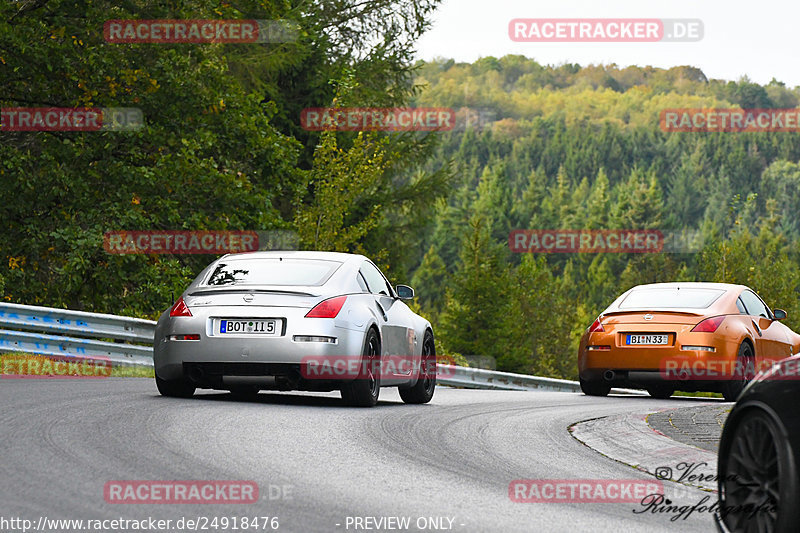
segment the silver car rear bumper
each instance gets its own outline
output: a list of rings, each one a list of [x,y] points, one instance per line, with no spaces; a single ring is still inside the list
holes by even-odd
[[[246,371],[245,376],[252,375],[255,367],[246,364],[258,364],[267,371],[283,372],[286,365],[300,366],[306,357],[335,356],[355,356],[363,353],[365,332],[350,326],[346,320],[338,319],[305,318],[308,309],[298,308],[251,308],[239,307],[226,307],[192,308],[193,317],[171,317],[165,314],[159,319],[154,340],[154,358],[155,370],[160,378],[170,380],[186,377],[187,368],[197,364],[224,364],[223,373],[229,375],[241,366]],[[281,322],[281,334],[277,336],[267,336],[248,334],[220,334],[213,331],[214,320],[220,318],[278,318]],[[295,339],[299,337],[313,336],[334,338],[336,342],[308,342]],[[199,334],[200,340],[171,340],[174,335]]]

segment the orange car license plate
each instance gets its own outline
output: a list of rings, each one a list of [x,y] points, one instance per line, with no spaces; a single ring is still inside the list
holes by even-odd
[[[627,334],[626,345],[664,345],[668,344],[668,334]]]

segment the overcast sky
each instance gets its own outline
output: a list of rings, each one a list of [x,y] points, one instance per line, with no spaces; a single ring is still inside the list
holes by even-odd
[[[635,65],[667,68],[680,65],[698,66],[710,78],[736,80],[744,75],[761,84],[766,84],[774,77],[792,87],[800,85],[800,5],[790,0],[729,1],[711,0],[672,0],[668,2],[647,0],[548,0],[444,0],[434,17],[433,28],[418,41],[418,58],[428,60],[438,57],[452,58],[461,62],[472,62],[480,57],[519,54],[532,58],[543,64],[578,63],[582,65],[615,63],[621,66]],[[698,42],[683,43],[669,42],[643,43],[522,43],[512,41],[508,33],[508,23],[515,18],[661,18],[702,19],[704,27],[704,38]]]

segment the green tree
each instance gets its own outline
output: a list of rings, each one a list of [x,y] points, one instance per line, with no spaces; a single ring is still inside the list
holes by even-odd
[[[486,220],[478,215],[470,220],[467,232],[463,240],[459,263],[446,292],[445,307],[438,326],[446,349],[466,355],[495,356],[499,368],[504,368],[508,358],[503,340],[506,336],[503,319],[507,316],[509,304],[509,272],[504,267],[506,244],[492,243]]]
[[[505,167],[501,165],[496,167],[487,166],[481,176],[477,189],[477,196],[472,206],[473,212],[484,217],[490,229],[492,238],[497,241],[507,240],[511,225],[509,216],[513,200],[511,195],[512,191],[509,185]]]
[[[568,300],[561,291],[543,256],[525,254],[511,279],[514,289],[511,293],[510,308],[505,321],[506,338],[503,342],[508,353],[497,361],[507,370],[554,377],[575,376],[577,368],[572,345],[570,324],[573,318]]]
[[[370,213],[358,220],[352,220],[352,209],[363,202],[379,185],[387,164],[385,158],[385,143],[371,135],[358,134],[350,150],[337,148],[335,132],[325,132],[315,154],[314,166],[311,172],[314,193],[313,202],[298,209],[295,221],[302,245],[310,249],[346,252],[363,252],[360,242],[367,233],[377,225],[381,205],[372,203]]]
[[[423,311],[433,316],[438,316],[444,305],[443,289],[448,286],[449,276],[444,263],[432,245],[423,258],[422,262],[413,275],[412,282],[418,300]]]
[[[590,192],[586,204],[586,211],[585,228],[590,229],[608,228],[610,206],[611,202],[608,179],[604,169],[601,168],[598,173]]]
[[[761,228],[757,235],[753,235],[748,227],[740,227],[726,240],[714,243],[704,249],[698,261],[699,275],[703,280],[747,285],[757,292],[769,305],[784,308],[790,314],[786,324],[793,329],[800,327],[800,305],[798,301],[798,289],[800,289],[800,270],[795,253],[790,253],[788,244],[783,236],[774,232],[766,223]]]
[[[516,229],[539,229],[543,228],[544,221],[542,212],[544,200],[547,194],[547,177],[543,168],[540,166],[529,173],[527,183],[520,199],[512,203],[511,213],[512,226]]]

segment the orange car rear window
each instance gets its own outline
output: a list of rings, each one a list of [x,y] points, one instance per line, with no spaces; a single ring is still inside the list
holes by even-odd
[[[619,309],[657,308],[680,308],[703,309],[708,307],[724,294],[725,290],[713,289],[659,288],[649,288],[633,290],[619,305]]]

